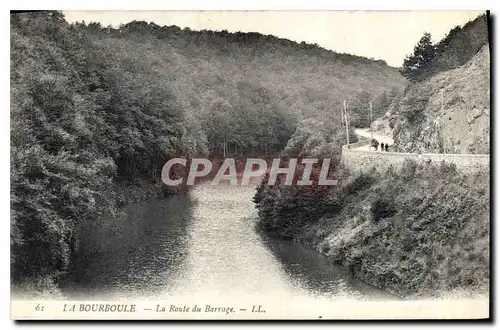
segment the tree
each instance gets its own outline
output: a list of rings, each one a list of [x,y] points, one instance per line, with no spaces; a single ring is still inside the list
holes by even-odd
[[[434,59],[437,54],[437,47],[432,44],[431,38],[431,34],[426,32],[422,37],[414,48],[414,51],[412,55],[406,57],[403,64],[402,68],[400,70],[401,74],[411,81],[417,81],[424,77],[426,72],[430,67]]]

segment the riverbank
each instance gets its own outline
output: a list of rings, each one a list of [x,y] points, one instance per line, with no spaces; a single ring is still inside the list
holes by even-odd
[[[347,267],[354,276],[370,284],[404,298],[433,298],[454,295],[487,295],[489,282],[489,173],[463,174],[457,172],[452,165],[420,165],[407,161],[400,172],[390,171],[383,175],[374,172],[356,176],[344,170],[338,170],[340,185],[324,191],[288,186],[261,186],[255,198],[260,218],[260,226],[265,230],[274,232],[282,237],[298,241],[329,257],[331,261]]]

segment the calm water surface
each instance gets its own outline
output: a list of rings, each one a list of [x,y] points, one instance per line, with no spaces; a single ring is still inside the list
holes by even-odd
[[[328,258],[296,243],[263,236],[255,231],[256,212],[252,199],[255,188],[247,186],[211,186],[207,184],[197,186],[185,196],[176,196],[167,200],[155,199],[128,205],[123,210],[126,215],[115,227],[96,227],[91,235],[100,235],[103,243],[75,264],[76,284],[65,287],[65,295],[72,299],[159,299],[167,297],[241,297],[245,296],[260,297],[308,297],[314,299],[338,299],[342,298],[380,300],[397,298],[351,277],[348,271],[342,267],[334,265]]]

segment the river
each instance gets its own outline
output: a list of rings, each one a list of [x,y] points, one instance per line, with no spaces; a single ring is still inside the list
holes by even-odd
[[[187,194],[166,199],[155,199],[127,205],[119,223],[111,227],[99,227],[92,235],[101,236],[102,245],[84,259],[78,261],[75,270],[78,274],[76,282],[63,290],[70,299],[100,300],[133,299],[161,299],[169,297],[198,298],[232,297],[236,298],[249,297],[291,299],[299,297],[313,299],[398,300],[394,296],[351,277],[346,269],[333,263],[326,257],[299,244],[259,234],[254,228],[257,218],[256,210],[252,201],[254,186],[214,186],[203,184],[195,187]]]

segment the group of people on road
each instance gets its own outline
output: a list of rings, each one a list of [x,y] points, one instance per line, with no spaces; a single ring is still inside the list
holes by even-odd
[[[377,140],[373,139],[371,141],[371,146],[374,150],[375,151],[384,151],[388,152],[389,150],[389,144],[387,143],[384,144],[382,141],[379,146],[379,142]],[[379,148],[380,145],[380,150]]]
[[[388,152],[389,147],[388,143],[384,144],[385,143],[381,143],[380,146],[380,151],[384,151]]]

